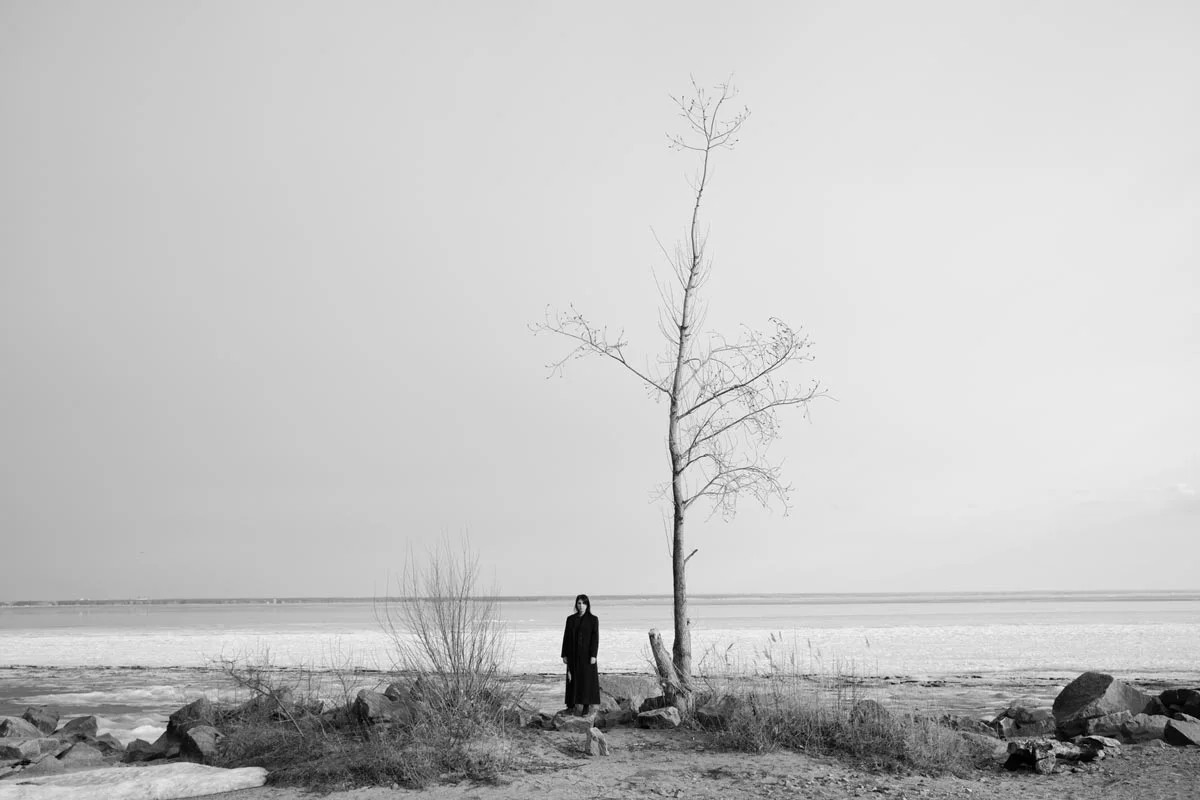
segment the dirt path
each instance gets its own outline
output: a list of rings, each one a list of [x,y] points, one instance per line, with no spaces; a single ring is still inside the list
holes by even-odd
[[[714,751],[703,734],[681,731],[653,731],[623,728],[608,733],[613,752],[608,757],[590,757],[582,752],[584,734],[533,731],[521,744],[517,768],[498,785],[461,784],[433,786],[421,791],[374,788],[334,793],[330,800],[382,800],[408,797],[423,800],[525,800],[530,797],[560,800],[634,800],[638,798],[687,798],[691,800],[748,800],[760,798],[823,800],[870,798],[950,800],[1095,800],[1100,797],[1127,800],[1200,800],[1200,748],[1159,747],[1157,743],[1127,747],[1123,756],[1045,776],[1009,772],[997,764],[967,778],[880,774],[851,769],[832,760],[789,752],[754,755]],[[298,790],[265,788],[212,796],[226,800],[311,800],[316,796]]]

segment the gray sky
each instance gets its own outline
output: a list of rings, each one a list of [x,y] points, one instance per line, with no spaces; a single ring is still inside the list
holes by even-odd
[[[560,380],[544,369],[568,344],[528,332],[549,305],[575,304],[593,320],[625,328],[633,352],[658,355],[655,232],[669,244],[685,230],[692,162],[665,146],[678,124],[669,95],[732,77],[753,113],[737,150],[721,154],[705,217],[715,258],[708,327],[728,331],[778,315],[812,335],[818,360],[804,368],[837,398],[788,417],[776,451],[795,490],[789,516],[745,506],[733,522],[692,514],[692,592],[1197,588],[1200,535],[1200,5],[1193,2],[615,3],[0,2],[0,525],[5,543],[0,598],[366,595],[382,592],[406,550],[466,531],[503,594],[669,593],[663,506],[649,499],[666,474],[665,409],[611,362],[575,361]]]

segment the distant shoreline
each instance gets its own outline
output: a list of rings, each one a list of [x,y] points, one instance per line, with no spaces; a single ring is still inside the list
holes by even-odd
[[[690,594],[691,601],[714,601],[736,604],[754,603],[810,605],[821,604],[922,603],[1068,601],[1082,602],[1125,601],[1200,601],[1200,590],[1101,590],[1055,591],[1030,591],[831,593],[806,593]],[[24,608],[124,606],[249,605],[296,605],[384,603],[405,602],[405,597],[239,597],[235,598],[136,598],[0,601],[0,608]],[[603,595],[606,602],[671,602],[671,594]],[[500,603],[557,601],[563,598],[558,595],[502,596],[482,598]]]

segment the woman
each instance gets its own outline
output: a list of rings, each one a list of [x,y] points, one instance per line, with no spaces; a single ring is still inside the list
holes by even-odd
[[[567,676],[565,701],[568,710],[574,711],[577,706],[582,706],[582,715],[589,715],[590,705],[598,705],[600,700],[597,663],[598,641],[598,618],[591,613],[589,597],[581,593],[575,600],[576,612],[567,618],[563,638],[561,657],[567,668]]]

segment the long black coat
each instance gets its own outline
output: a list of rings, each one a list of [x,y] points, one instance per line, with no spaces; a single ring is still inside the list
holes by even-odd
[[[598,654],[598,618],[589,612],[584,615],[573,614],[567,618],[564,631],[561,657],[567,658],[567,667],[569,675],[566,685],[565,702],[569,707],[579,704],[594,705],[600,704],[600,691],[598,677],[598,666],[590,661]]]

